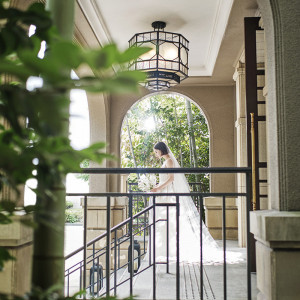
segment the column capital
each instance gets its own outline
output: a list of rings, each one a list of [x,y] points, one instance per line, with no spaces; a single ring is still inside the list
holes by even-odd
[[[295,248],[300,248],[300,211],[286,212],[288,211],[266,210],[256,211],[250,212],[250,231],[254,234],[256,239],[262,242],[262,243],[270,245],[271,248],[285,248],[286,246],[291,247],[293,242]]]
[[[246,126],[246,117],[239,117],[235,122],[235,127],[238,128],[240,126]]]
[[[239,64],[235,69],[235,71],[233,75],[233,80],[236,81],[238,81],[236,80],[240,77],[238,76],[245,75],[245,68]]]

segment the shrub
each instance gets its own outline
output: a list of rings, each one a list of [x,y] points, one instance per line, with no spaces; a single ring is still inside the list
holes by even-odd
[[[66,201],[66,209],[74,208],[73,207],[73,203],[69,201]]]
[[[68,223],[82,223],[83,217],[83,213],[81,209],[67,209],[65,212],[65,222]]]

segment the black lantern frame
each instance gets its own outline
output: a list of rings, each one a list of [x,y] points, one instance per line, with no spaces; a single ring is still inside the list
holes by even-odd
[[[180,34],[164,31],[166,24],[165,22],[157,21],[152,23],[154,31],[139,33],[135,34],[129,41],[129,47],[150,47],[152,50],[131,63],[129,67],[130,70],[139,70],[147,72],[147,79],[143,84],[148,90],[158,91],[165,90],[180,83],[180,82],[188,77],[188,51],[189,41]],[[171,56],[167,54],[172,50]]]

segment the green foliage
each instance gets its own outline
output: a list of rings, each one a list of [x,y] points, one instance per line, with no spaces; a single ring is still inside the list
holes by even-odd
[[[10,254],[8,250],[2,247],[0,247],[0,258],[1,256],[0,265],[0,271],[2,271],[5,262],[10,260],[14,260],[15,258],[12,256]],[[1,296],[0,298],[1,300]]]
[[[164,94],[160,94],[145,99],[136,104],[127,114],[131,138],[135,156],[138,167],[160,167],[161,163],[155,157],[153,151],[153,146],[159,141],[165,141],[172,151],[182,167],[191,167],[189,138],[190,134],[187,121],[187,117],[185,105],[185,98],[177,95]],[[196,143],[196,148],[198,159],[198,167],[209,167],[209,132],[206,120],[202,112],[197,106],[192,103],[191,106],[194,119],[194,126],[193,126]],[[122,142],[121,147],[122,163],[122,167],[134,167],[133,159],[129,141],[128,129],[124,124],[122,128]],[[209,176],[201,174],[200,177],[202,187],[202,191],[209,191]],[[195,175],[190,174],[188,177],[189,182],[196,182]],[[152,117],[153,129],[147,128],[147,123]],[[136,176],[131,174],[130,181],[136,183]]]
[[[65,222],[68,223],[82,223],[83,218],[83,214],[82,209],[66,209],[65,214]]]
[[[80,164],[84,159],[100,163],[105,159],[112,159],[112,156],[103,151],[105,143],[98,143],[79,151],[73,149],[67,136],[69,113],[69,93],[71,89],[82,89],[93,92],[120,93],[137,91],[137,83],[145,78],[144,73],[127,71],[127,62],[136,58],[149,49],[131,49],[121,53],[115,45],[108,45],[100,49],[88,50],[60,38],[52,24],[50,15],[41,3],[34,3],[26,11],[10,8],[6,1],[0,0],[0,122],[6,126],[0,125],[0,192],[5,188],[11,188],[16,195],[20,195],[19,186],[25,184],[28,179],[35,178],[38,182],[37,197],[43,205],[17,208],[11,198],[1,202],[0,209],[0,224],[8,224],[16,209],[26,214],[40,212],[39,222],[47,223],[47,218],[50,213],[45,208],[47,203],[61,200],[56,197],[56,189],[60,186],[66,174],[80,170]],[[95,76],[86,76],[75,80],[70,77],[70,70],[89,65]],[[26,87],[28,80],[33,77],[40,78],[44,82],[41,87],[30,90]],[[4,248],[0,248],[0,267],[10,257]],[[42,59],[39,54],[43,42],[46,42],[47,51]],[[28,29],[31,24],[36,26],[35,34],[29,37]],[[112,67],[118,70],[114,73],[110,72]],[[26,223],[33,225],[31,220]]]
[[[77,174],[76,177],[77,178],[82,180],[86,182],[90,181],[89,180],[89,174]],[[90,165],[90,161],[86,159],[82,161],[80,165],[82,169],[83,168],[88,168]]]
[[[68,201],[66,201],[66,209],[74,208],[72,207],[74,206],[72,202]]]

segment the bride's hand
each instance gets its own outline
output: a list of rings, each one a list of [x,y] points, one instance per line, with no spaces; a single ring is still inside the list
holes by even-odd
[[[154,188],[149,191],[151,192],[159,192],[160,189],[158,187],[154,187]]]

